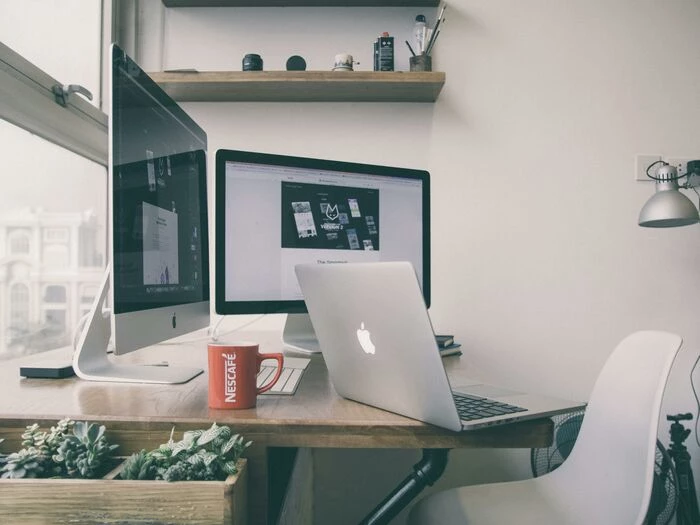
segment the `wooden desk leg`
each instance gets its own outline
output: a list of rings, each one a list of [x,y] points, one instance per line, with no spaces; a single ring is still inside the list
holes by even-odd
[[[361,521],[361,525],[383,525],[388,523],[402,510],[427,486],[433,485],[443,473],[447,464],[449,449],[423,449],[423,458],[413,466],[413,473],[403,480],[391,494],[386,498],[365,518]]]

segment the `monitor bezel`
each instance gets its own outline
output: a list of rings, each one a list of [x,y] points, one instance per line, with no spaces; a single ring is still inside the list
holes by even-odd
[[[225,295],[226,272],[225,255],[226,232],[225,228],[226,164],[230,162],[236,162],[342,172],[421,180],[422,184],[422,225],[423,281],[421,285],[426,305],[430,306],[430,180],[429,172],[424,170],[305,157],[282,155],[238,150],[220,149],[216,151],[215,172],[215,202],[214,206],[215,224],[215,312],[221,315],[250,314],[299,314],[308,313],[305,302],[301,300],[227,301]]]

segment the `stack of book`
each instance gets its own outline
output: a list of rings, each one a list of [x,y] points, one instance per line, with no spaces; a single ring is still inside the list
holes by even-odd
[[[461,344],[455,342],[453,335],[436,335],[436,340],[438,347],[440,355],[443,357],[451,355],[461,355],[462,353],[460,349]]]

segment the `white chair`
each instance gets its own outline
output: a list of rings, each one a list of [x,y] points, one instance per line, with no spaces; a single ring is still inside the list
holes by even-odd
[[[425,497],[412,508],[408,521],[409,525],[509,525],[638,525],[643,523],[651,497],[659,415],[664,388],[673,362],[683,340],[678,335],[656,331],[635,332],[623,340],[609,357],[595,383],[577,440],[569,457],[557,470],[540,477],[521,481],[476,485],[442,491]]]

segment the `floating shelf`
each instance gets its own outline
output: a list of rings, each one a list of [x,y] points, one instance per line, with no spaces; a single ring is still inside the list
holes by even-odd
[[[323,6],[330,7],[384,7],[388,6],[399,7],[437,7],[441,0],[162,0],[165,7],[293,7],[308,6],[319,7]]]
[[[176,101],[203,101],[212,102],[235,101],[275,102],[435,102],[445,82],[445,72],[386,72],[280,71],[256,71],[252,72],[228,71],[224,72],[167,72],[147,73]]]

